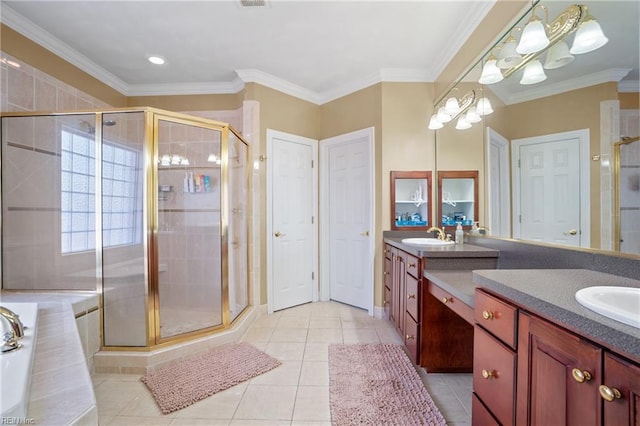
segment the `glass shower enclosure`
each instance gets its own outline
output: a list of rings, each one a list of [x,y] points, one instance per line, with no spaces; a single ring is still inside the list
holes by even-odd
[[[61,290],[94,291],[101,295],[103,348],[151,347],[227,328],[250,304],[248,240],[250,211],[250,188],[249,147],[238,132],[225,123],[149,108],[61,113],[2,113],[2,289],[54,291]]]

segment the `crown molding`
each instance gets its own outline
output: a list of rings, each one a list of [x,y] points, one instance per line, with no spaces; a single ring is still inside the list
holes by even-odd
[[[256,69],[242,69],[240,70],[236,70],[236,73],[241,80],[245,83],[251,82],[260,84],[281,92],[301,99],[312,103],[319,104],[320,102],[320,95],[316,92],[310,90],[280,78]]]
[[[159,84],[148,84],[130,85],[126,95],[130,96],[160,96],[183,95],[221,94],[234,94],[240,92],[244,87],[243,80],[236,78],[229,82],[209,82],[193,83]]]
[[[130,87],[123,81],[86,57],[29,20],[25,18],[7,5],[3,3],[0,18],[0,22],[10,27],[14,30],[85,72],[121,93],[127,95]]]
[[[533,100],[563,93],[570,91],[608,82],[618,82],[630,72],[630,69],[609,69],[603,71],[539,87],[534,87],[511,95],[499,90],[494,90],[494,93],[507,105],[519,103]]]

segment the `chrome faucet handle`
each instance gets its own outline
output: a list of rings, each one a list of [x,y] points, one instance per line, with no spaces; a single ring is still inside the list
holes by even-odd
[[[15,336],[15,339],[18,340],[24,337],[24,327],[19,317],[19,315],[7,308],[0,305],[0,318],[4,318],[9,324]]]

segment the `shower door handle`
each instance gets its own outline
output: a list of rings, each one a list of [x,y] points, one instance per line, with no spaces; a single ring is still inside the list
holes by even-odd
[[[283,233],[281,233],[278,231],[274,233],[274,236],[277,237],[282,237],[287,235]]]

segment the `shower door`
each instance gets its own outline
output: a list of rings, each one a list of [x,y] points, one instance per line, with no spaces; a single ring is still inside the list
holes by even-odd
[[[640,141],[638,137],[620,142],[616,146],[616,160],[617,168],[616,172],[617,222],[618,240],[616,241],[617,249],[622,252],[640,254],[640,228],[638,224],[640,220]]]
[[[157,117],[155,121],[157,154],[157,184],[158,188],[157,207],[157,284],[155,297],[157,342],[174,336],[223,325],[222,286],[221,177],[221,151],[222,129],[168,117]]]

